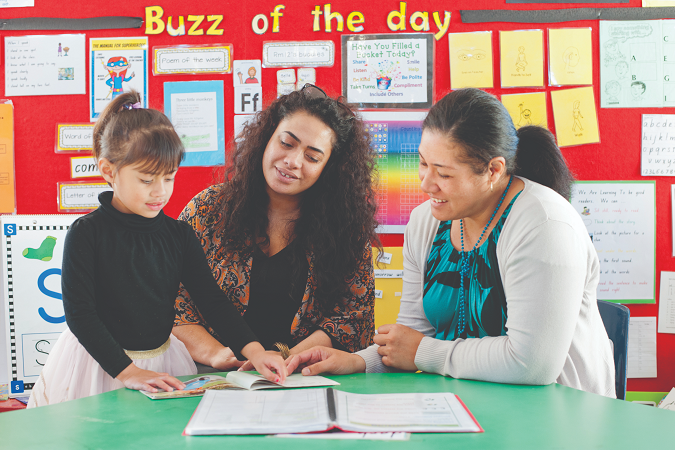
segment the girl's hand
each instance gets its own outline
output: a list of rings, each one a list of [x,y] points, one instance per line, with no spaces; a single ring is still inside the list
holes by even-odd
[[[278,383],[283,383],[287,375],[286,365],[283,359],[277,352],[269,351],[265,351],[263,346],[257,342],[251,342],[242,349],[241,353],[248,358],[250,362],[260,374],[270,381]]]
[[[167,373],[162,373],[141,369],[132,363],[124,369],[116,378],[124,383],[125,387],[136,390],[143,390],[155,393],[158,392],[158,388],[170,392],[176,389],[181,390],[185,388],[185,384]]]

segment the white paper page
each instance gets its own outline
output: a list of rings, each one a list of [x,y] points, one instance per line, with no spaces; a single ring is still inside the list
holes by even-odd
[[[85,47],[85,34],[64,34],[60,35],[10,36],[5,37],[5,96],[11,96],[86,94]]]
[[[250,391],[207,391],[185,430],[187,435],[224,434],[269,434],[295,432],[323,431],[330,427],[326,398],[326,389],[308,389],[306,390],[295,390],[266,392]]]
[[[396,394],[352,394],[334,390],[337,400],[337,424],[341,429],[351,431],[391,431],[395,429],[403,429],[407,431],[429,431],[454,432],[481,431],[478,426],[454,394],[448,393],[418,393]]]
[[[246,389],[250,389],[254,390],[258,389],[277,388],[293,388],[306,387],[329,386],[335,386],[341,384],[337,382],[321,376],[304,376],[298,373],[289,375],[283,384],[274,383],[268,380],[261,375],[244,372],[238,372],[234,371],[227,374],[226,379],[230,382],[234,383]]]
[[[591,237],[600,262],[600,278],[597,294],[599,300],[640,300],[653,301],[655,293],[655,183],[578,182],[573,185],[572,205],[580,215]]]
[[[657,378],[656,341],[656,317],[630,317],[629,332],[627,367],[627,378]]]
[[[674,411],[675,411],[675,389],[674,387],[658,406],[658,408]]]
[[[315,439],[328,439],[332,440],[336,439],[341,440],[376,440],[399,441],[407,441],[410,437],[410,433],[402,432],[355,433],[352,432],[332,432],[328,433],[295,434],[279,434],[269,437],[290,438]]]
[[[216,92],[194,92],[190,93],[171,93],[171,119],[176,131],[186,145],[186,152],[218,151],[218,133]]]
[[[671,114],[642,114],[642,121],[641,152],[641,176],[675,176],[675,115]]]
[[[659,311],[658,322],[658,333],[671,333],[675,334],[675,272],[662,271],[660,281]]]
[[[663,78],[662,20],[642,21],[604,21],[600,20],[600,87],[602,107],[632,107],[663,106],[663,95],[664,83]]]

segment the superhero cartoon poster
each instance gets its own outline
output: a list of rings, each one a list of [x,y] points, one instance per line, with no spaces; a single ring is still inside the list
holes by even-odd
[[[113,99],[124,92],[128,92],[133,89],[140,93],[142,107],[147,107],[148,75],[148,44],[147,37],[130,37],[126,38],[90,38],[91,64],[91,93],[90,120],[95,122],[108,103]]]

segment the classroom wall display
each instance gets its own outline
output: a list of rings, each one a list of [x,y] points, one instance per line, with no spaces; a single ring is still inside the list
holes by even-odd
[[[26,36],[17,36],[5,37],[5,95],[9,96],[83,94],[86,92],[85,47],[85,34],[65,34],[63,35]]]
[[[16,212],[16,197],[15,174],[14,151],[14,113],[12,101],[6,100],[0,100],[0,214],[12,214]]]
[[[675,115],[669,114],[642,114],[642,121],[641,152],[641,176],[675,176]]]
[[[259,85],[262,83],[262,65],[261,60],[235,60],[233,63],[233,72],[234,76],[232,78],[234,87],[250,85],[250,84]]]
[[[287,42],[265,42],[263,46],[263,67],[331,67],[334,65],[335,53],[335,47],[333,41],[304,41],[300,42],[292,41]]]
[[[0,351],[7,364],[8,372],[0,374],[0,381],[11,381],[11,393],[19,393],[30,388],[37,379],[51,349],[66,326],[61,294],[61,266],[64,239],[71,223],[80,216],[72,215],[32,215],[0,216],[0,223],[3,230],[1,252],[4,319],[0,326],[4,344]]]
[[[543,30],[517,30],[515,31],[500,31],[500,62],[501,88],[518,87],[544,87],[544,63]]]
[[[380,225],[378,232],[383,233],[403,233],[411,212],[414,208],[429,198],[421,191],[418,173],[419,165],[418,150],[421,138],[421,124],[426,114],[422,112],[390,112],[367,111],[361,113],[372,139],[372,143],[377,153],[377,164],[378,176],[377,193],[378,209],[377,218]]]
[[[106,182],[73,181],[71,182],[61,182],[57,183],[58,193],[58,208],[59,212],[89,212],[97,208],[100,204],[98,197],[101,192],[113,190]]]
[[[148,78],[147,67],[148,37],[114,37],[112,38],[90,38],[90,76],[91,80],[90,87],[91,102],[90,109],[90,120],[95,121],[108,103],[123,92],[127,92],[133,89],[140,93],[142,106],[147,107]]]
[[[655,247],[656,237],[655,181],[577,181],[573,187],[571,204],[581,216],[596,249],[600,263],[600,279],[597,293],[598,299],[613,301],[620,303],[655,303]]]
[[[675,272],[667,271],[661,271],[660,278],[659,312],[658,315],[658,332],[675,334]]]
[[[448,33],[450,69],[450,81],[452,90],[465,87],[490,88],[494,87],[493,74],[492,31],[483,31],[485,32],[453,33]]]
[[[55,153],[90,152],[93,150],[93,132],[94,124],[88,123],[74,123],[70,124],[56,124],[56,136]]]
[[[546,94],[546,92],[533,92],[535,93],[513,94],[505,94],[501,96],[501,100],[509,113],[516,129],[521,127],[533,125],[548,128]]]
[[[591,28],[562,28],[548,30],[549,64],[549,85],[554,86],[577,85],[591,85],[593,81],[593,59],[592,32]]]
[[[492,32],[494,87],[485,89],[500,98],[506,94],[546,92],[548,125],[556,135],[550,93],[561,88],[547,86],[533,89],[502,88],[499,79],[499,31],[543,30],[546,44],[550,28],[591,28],[593,47],[593,82],[601,142],[562,148],[563,157],[578,180],[641,180],[641,114],[660,112],[633,108],[599,108],[606,87],[601,83],[600,24],[595,15],[581,13],[588,10],[598,12],[598,8],[549,9],[556,5],[505,5],[504,0],[456,0],[442,4],[421,0],[378,2],[349,1],[332,4],[330,14],[340,13],[345,27],[340,31],[337,18],[331,19],[332,31],[326,28],[327,10],[322,2],[315,16],[316,1],[300,0],[285,4],[285,9],[275,13],[276,1],[203,0],[195,8],[178,0],[162,0],[162,20],[148,19],[144,11],[157,16],[158,8],[140,0],[128,0],[115,3],[114,15],[124,17],[142,17],[145,23],[138,29],[138,21],[127,20],[125,29],[87,29],[86,39],[102,39],[112,36],[131,38],[147,35],[149,48],[165,46],[233,44],[234,60],[261,60],[265,42],[330,42],[341,47],[343,35],[402,35],[418,31],[412,28],[411,20],[415,14],[417,26],[423,26],[428,16],[429,32],[434,33],[433,88],[432,104],[451,90],[449,39],[447,33]],[[85,94],[11,97],[15,110],[16,209],[18,214],[58,214],[58,182],[83,180],[71,178],[71,156],[85,156],[86,152],[68,155],[54,153],[56,124],[75,124],[90,121],[90,84]],[[234,74],[188,74],[154,75],[148,66],[147,106],[164,111],[164,82],[223,80],[225,106],[223,116],[226,151],[236,135],[234,107]],[[57,2],[35,2],[35,8],[2,8],[3,21],[56,17],[90,26],[102,15],[101,5],[74,0],[61,0]],[[222,168],[211,166],[192,166],[179,169],[171,201],[163,211],[175,218],[197,193],[220,180]],[[657,225],[656,271],[673,270],[670,185],[675,182],[666,176],[646,178],[656,181]],[[628,391],[667,392],[674,386],[670,374],[675,373],[675,333],[657,335],[659,377],[628,380]],[[342,93],[342,70],[337,70],[341,63],[336,61],[333,67],[315,66],[316,84],[334,99]],[[261,67],[263,104],[268,105],[277,95],[276,72],[284,67]],[[639,0],[631,0],[629,4],[602,4],[602,16],[633,11],[633,15],[664,13],[639,7]],[[224,31],[219,35],[206,34],[214,23],[205,18],[193,31],[196,35],[187,32],[198,22],[188,18],[188,14],[224,14],[216,30]],[[471,24],[466,10],[485,10],[493,17],[510,15],[511,19]],[[632,315],[657,316],[659,288],[657,284],[657,304],[628,305]],[[179,27],[179,15],[184,18],[186,35],[171,36],[166,30],[168,16],[173,16],[173,27]],[[384,233],[379,235],[384,246],[403,246],[403,234]],[[266,17],[269,26],[264,34],[256,34],[251,24],[255,16]],[[0,39],[14,35],[39,34],[34,31],[13,31],[0,28]],[[349,17],[360,17],[363,16],[362,30],[349,30]],[[86,33],[82,31],[45,30],[38,33],[52,36],[67,33]],[[517,23],[533,17],[549,17],[541,23]],[[156,31],[163,20],[164,29],[156,34],[146,34],[146,24]],[[402,14],[392,17],[393,30],[389,27],[387,18],[392,10]],[[551,22],[548,12],[564,18],[565,22]],[[300,79],[301,64],[295,66],[296,86]],[[103,75],[108,76],[100,62],[95,62]],[[126,76],[135,70],[138,78],[138,66],[132,65]],[[0,78],[6,76],[3,63],[0,67]],[[673,52],[663,54],[670,59]],[[250,116],[241,115],[242,122]]]
[[[366,35],[342,35],[342,93],[350,103],[358,104],[360,108],[390,108],[427,109],[431,106],[433,97],[434,43],[433,34],[414,34]]]
[[[185,147],[185,158],[181,166],[211,166],[223,163],[225,154],[223,81],[192,81],[188,82],[164,82],[164,101],[165,113],[171,121]]]
[[[232,71],[232,60],[233,44],[212,44],[210,45],[189,45],[167,46],[155,46],[152,48],[153,54],[153,75],[188,74],[229,73]]]
[[[570,146],[600,142],[598,123],[593,86],[579,88],[555,90],[551,92],[552,103],[557,141],[560,147]]]
[[[627,108],[675,106],[675,48],[671,42],[675,37],[675,20],[652,20],[648,21],[600,21],[600,66],[601,108]]]

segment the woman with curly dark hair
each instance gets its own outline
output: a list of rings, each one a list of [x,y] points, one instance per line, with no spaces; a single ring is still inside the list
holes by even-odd
[[[376,205],[372,179],[374,171],[374,155],[365,125],[345,104],[335,100],[313,85],[307,85],[301,90],[279,98],[252,119],[236,139],[224,183],[202,191],[186,206],[179,218],[191,224],[200,239],[215,278],[241,313],[262,344],[268,349],[274,349],[277,342],[286,345],[293,354],[316,345],[325,345],[353,352],[367,347],[372,343],[374,331],[373,319],[374,287],[371,243],[379,243],[376,232]],[[219,343],[207,317],[201,316],[182,288],[176,302],[176,317],[173,333],[186,345],[195,362],[226,371],[240,365],[229,348]]]

